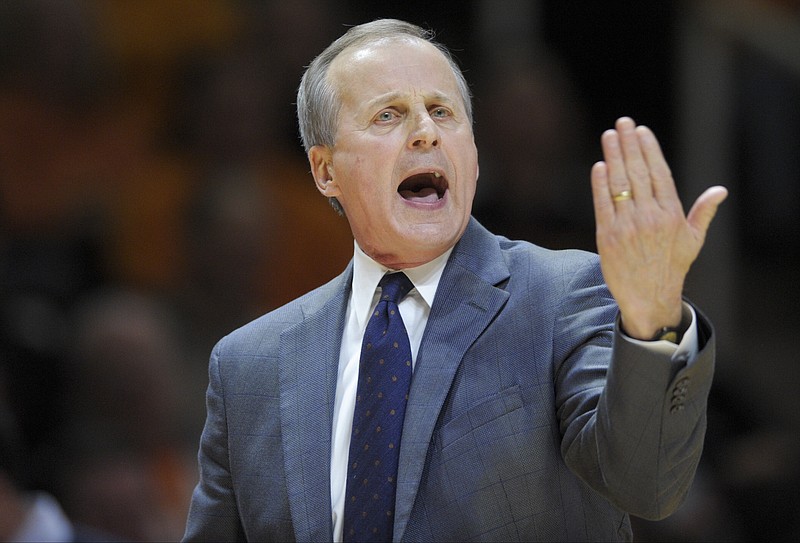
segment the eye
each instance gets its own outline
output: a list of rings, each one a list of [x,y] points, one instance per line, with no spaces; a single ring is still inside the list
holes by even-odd
[[[447,108],[443,107],[436,107],[431,110],[431,116],[435,118],[446,118],[450,116],[450,112]]]
[[[383,123],[389,122],[393,120],[398,116],[397,112],[390,110],[384,110],[379,112],[375,119],[376,119],[376,122]]]

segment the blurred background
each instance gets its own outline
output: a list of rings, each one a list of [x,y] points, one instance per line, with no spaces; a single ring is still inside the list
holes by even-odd
[[[473,214],[494,232],[552,247],[595,248],[589,178],[590,165],[600,158],[599,135],[623,114],[653,128],[660,139],[687,207],[708,185],[724,183],[731,192],[690,275],[685,293],[708,313],[717,328],[719,354],[705,452],[690,498],[677,514],[663,522],[634,521],[638,541],[788,541],[800,533],[800,383],[794,344],[799,324],[800,239],[800,2],[789,0],[686,0],[682,1],[476,0],[375,2],[368,0],[1,0],[0,5],[0,540],[11,538],[25,498],[51,496],[79,529],[127,541],[179,540],[196,475],[196,449],[203,423],[207,360],[213,344],[228,331],[334,277],[353,253],[349,227],[316,191],[297,135],[293,102],[303,67],[348,26],[381,17],[398,17],[429,27],[453,50],[473,89],[482,173]]]

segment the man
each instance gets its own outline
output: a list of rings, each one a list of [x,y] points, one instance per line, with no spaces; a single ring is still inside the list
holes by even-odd
[[[516,540],[611,540],[632,538],[628,513],[656,520],[676,510],[689,488],[702,450],[707,396],[713,372],[713,342],[710,324],[681,298],[684,277],[699,251],[713,215],[727,193],[721,186],[706,190],[685,218],[671,176],[652,132],[624,118],[602,136],[604,158],[591,171],[600,257],[577,251],[552,251],[490,234],[470,216],[478,172],[468,88],[458,67],[424,30],[401,21],[381,20],[352,28],[311,63],[297,93],[301,132],[318,189],[347,217],[356,242],[354,258],[340,277],[222,339],[211,356],[207,420],[200,447],[201,478],[193,497],[186,540],[347,541],[364,539],[417,541]],[[393,438],[380,449],[400,456],[362,459],[371,446],[360,433],[366,389],[381,360],[370,362],[372,320],[387,318],[389,336],[402,329],[401,349],[409,349],[414,379],[397,409],[404,412],[398,446]],[[381,276],[401,269],[411,281],[409,295],[395,302],[394,290]],[[375,514],[358,490],[381,478],[374,500],[389,503]],[[368,427],[373,437],[388,432],[389,422]],[[504,104],[500,114],[523,114]],[[393,461],[396,472],[379,471]],[[405,326],[397,324],[395,303]]]
[[[23,437],[21,427],[7,397],[4,367],[0,363],[0,542],[95,542],[108,542],[121,540],[116,536],[83,524],[74,522],[65,512],[57,499],[48,492],[35,489],[31,483],[30,451]],[[0,355],[0,362],[6,361]]]

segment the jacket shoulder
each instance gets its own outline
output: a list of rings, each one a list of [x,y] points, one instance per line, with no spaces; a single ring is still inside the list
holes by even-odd
[[[233,331],[221,339],[213,350],[221,356],[226,356],[251,353],[255,351],[268,352],[272,348],[276,347],[282,333],[286,330],[301,323],[336,298],[346,299],[349,289],[348,285],[352,274],[350,265],[347,270],[327,283],[263,315]]]
[[[543,281],[554,285],[559,284],[566,286],[576,281],[580,282],[599,283],[603,282],[598,254],[578,249],[550,249],[522,240],[510,240],[501,236],[495,236],[506,264],[513,275],[522,273],[528,275],[530,280],[539,285]]]

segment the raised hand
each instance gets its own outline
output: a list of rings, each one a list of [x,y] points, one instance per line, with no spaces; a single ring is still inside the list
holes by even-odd
[[[632,119],[624,117],[617,120],[615,127],[603,133],[601,140],[604,159],[593,166],[591,176],[597,233],[597,245],[605,280],[620,308],[623,330],[634,339],[650,340],[661,327],[678,325],[681,319],[681,300],[685,277],[703,245],[708,228],[718,208],[729,192],[722,186],[710,187],[698,198],[686,216],[683,210],[672,176],[655,135],[647,127],[635,125]]]

